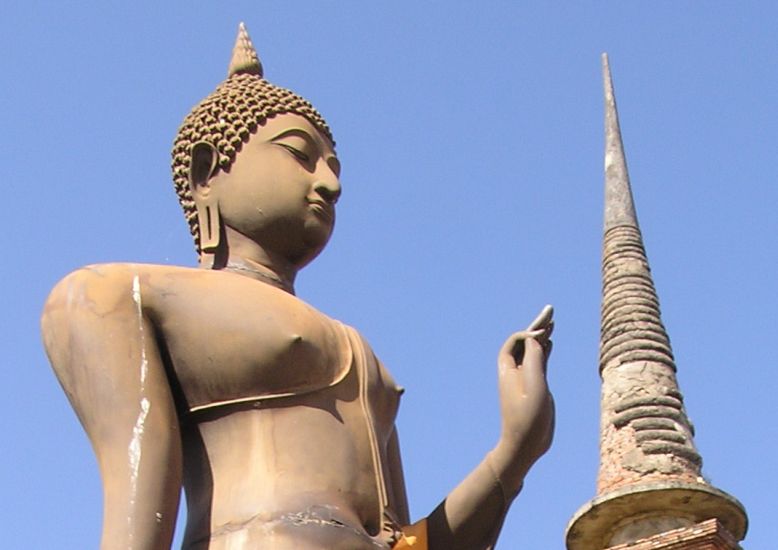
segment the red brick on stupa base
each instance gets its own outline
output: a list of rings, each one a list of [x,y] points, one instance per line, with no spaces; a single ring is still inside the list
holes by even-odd
[[[632,542],[609,547],[604,550],[742,550],[736,539],[717,519],[713,518],[690,526],[669,531]]]

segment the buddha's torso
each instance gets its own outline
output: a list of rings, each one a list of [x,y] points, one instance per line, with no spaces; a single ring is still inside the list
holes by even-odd
[[[392,490],[386,451],[399,401],[398,387],[356,333],[282,290],[235,273],[160,266],[131,266],[138,271],[143,307],[156,329],[162,357],[179,405],[185,456],[184,486],[187,494],[188,520],[184,548],[350,549],[388,548],[380,535],[386,506],[391,506]]]

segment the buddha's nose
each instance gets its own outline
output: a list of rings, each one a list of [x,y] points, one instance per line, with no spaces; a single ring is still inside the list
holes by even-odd
[[[338,201],[341,193],[341,187],[338,179],[336,178],[320,178],[314,185],[315,192],[326,202],[333,205]]]

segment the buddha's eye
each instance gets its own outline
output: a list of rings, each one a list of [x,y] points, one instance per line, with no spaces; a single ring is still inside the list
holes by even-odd
[[[306,163],[310,161],[309,157],[305,152],[301,151],[290,145],[283,143],[277,143],[282,147],[288,151],[294,156],[300,160]]]
[[[275,144],[285,149],[297,159],[301,162],[307,165],[310,164],[315,156],[315,151],[314,147],[309,141],[298,135],[292,134],[283,136],[274,140]]]

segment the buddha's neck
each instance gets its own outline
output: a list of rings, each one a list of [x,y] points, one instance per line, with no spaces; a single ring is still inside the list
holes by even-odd
[[[297,272],[297,268],[286,259],[270,251],[227,226],[226,231],[226,239],[229,244],[223,258],[217,258],[218,267],[270,284],[288,292],[294,295],[294,283]],[[201,267],[211,268],[212,260],[201,255]]]

